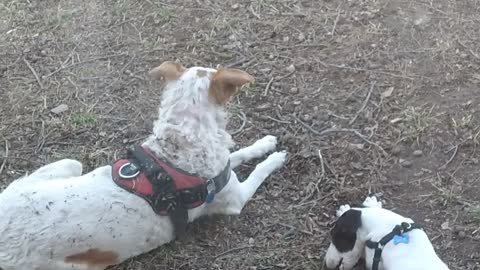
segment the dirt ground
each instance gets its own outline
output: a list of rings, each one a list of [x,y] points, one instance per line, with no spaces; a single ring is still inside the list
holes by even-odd
[[[320,269],[328,241],[328,226],[333,221],[336,205],[347,202],[359,204],[368,191],[383,194],[385,206],[424,224],[437,251],[451,269],[480,270],[480,185],[479,180],[480,86],[480,3],[476,0],[399,1],[395,0],[255,0],[245,1],[193,0],[137,1],[9,0],[0,4],[0,187],[46,163],[66,157],[80,159],[88,170],[111,162],[124,153],[125,147],[140,143],[148,136],[157,113],[161,91],[156,83],[147,79],[146,72],[164,60],[175,60],[187,66],[233,67],[245,70],[256,77],[256,84],[243,90],[232,103],[230,128],[239,147],[247,145],[266,134],[278,135],[281,148],[290,152],[287,166],[268,179],[239,217],[216,217],[198,221],[190,226],[187,237],[110,269],[120,270],[183,269]],[[254,163],[239,169],[244,177],[254,167]],[[63,103],[69,109],[55,113],[50,111]]]

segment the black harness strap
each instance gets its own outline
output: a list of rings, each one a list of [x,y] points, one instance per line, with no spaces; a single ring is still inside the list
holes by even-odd
[[[423,229],[423,226],[415,223],[410,223],[404,222],[400,225],[396,225],[392,231],[388,234],[379,240],[381,241],[376,242],[369,240],[366,241],[366,245],[367,247],[375,250],[373,260],[372,266],[372,270],[378,270],[378,267],[381,260],[381,256],[384,246],[389,242],[396,236],[400,236],[404,233],[408,232],[415,229]]]

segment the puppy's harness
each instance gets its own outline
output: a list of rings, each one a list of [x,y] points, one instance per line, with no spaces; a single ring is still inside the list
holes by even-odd
[[[383,249],[387,243],[393,239],[395,245],[402,243],[408,244],[409,240],[409,236],[403,233],[405,233],[415,229],[423,229],[423,226],[419,225],[420,224],[403,222],[399,225],[396,225],[392,231],[388,234],[383,237],[380,241],[376,242],[369,240],[366,241],[366,245],[367,247],[375,250],[373,259],[372,270],[378,270],[378,267],[381,260],[381,256]]]
[[[149,148],[137,146],[127,151],[127,159],[122,159],[115,161],[112,167],[112,176],[115,183],[122,188],[146,200],[153,209],[156,214],[163,216],[170,216],[177,236],[182,234],[186,228],[188,220],[188,210],[199,206],[205,203],[211,203],[214,199],[215,194],[219,192],[225,187],[229,180],[231,171],[230,166],[230,161],[228,161],[226,166],[216,177],[209,179],[202,178],[198,176],[190,174],[172,166],[167,162],[159,159]]]

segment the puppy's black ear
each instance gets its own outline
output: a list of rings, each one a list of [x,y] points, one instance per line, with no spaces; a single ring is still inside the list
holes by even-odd
[[[353,209],[350,209],[343,214],[336,222],[331,232],[332,242],[339,252],[347,252],[352,250],[355,245],[357,238],[357,230],[362,226],[361,217],[361,211]]]

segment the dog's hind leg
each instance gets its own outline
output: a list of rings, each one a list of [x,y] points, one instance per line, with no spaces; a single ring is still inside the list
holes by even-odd
[[[71,159],[63,159],[44,166],[38,169],[28,176],[22,179],[23,180],[31,181],[42,180],[62,179],[65,178],[76,177],[82,175],[82,165],[79,161]]]
[[[275,150],[277,142],[277,137],[270,135],[268,135],[257,141],[252,145],[248,146],[230,154],[230,161],[232,169],[238,166],[243,162],[256,158],[259,158],[268,153]]]

